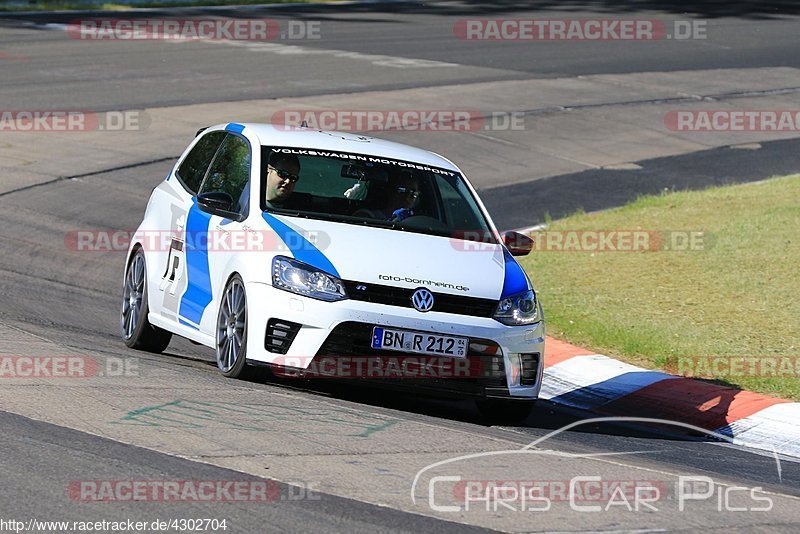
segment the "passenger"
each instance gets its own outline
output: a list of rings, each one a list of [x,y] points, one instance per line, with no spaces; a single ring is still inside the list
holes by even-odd
[[[380,196],[377,202],[381,207],[375,208],[362,208],[354,212],[354,216],[397,222],[401,221],[415,214],[414,209],[420,197],[419,181],[410,173],[402,172],[389,175],[387,184],[359,182],[345,192],[345,196],[352,200],[363,200],[369,197],[366,193],[371,186],[380,186]]]
[[[387,206],[386,211],[391,214],[386,219],[393,222],[398,222],[414,215],[414,208],[417,204],[420,194],[420,189],[418,180],[410,173],[401,173],[390,177]]]

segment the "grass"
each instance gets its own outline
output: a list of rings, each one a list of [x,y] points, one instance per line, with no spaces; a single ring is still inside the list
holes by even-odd
[[[137,8],[186,7],[240,5],[248,5],[294,3],[310,3],[320,0],[180,0],[170,1],[148,0],[129,0],[123,3],[107,2],[98,2],[75,0],[14,0],[0,0],[0,11],[52,11],[75,10],[99,10],[122,11]]]
[[[593,230],[645,230],[661,232],[703,231],[703,246],[690,250],[660,250],[617,252],[575,252],[535,250],[522,261],[536,287],[544,309],[550,335],[635,364],[674,372],[683,364],[681,358],[763,357],[800,359],[800,174],[757,183],[644,197],[624,207],[594,214],[581,213],[549,223],[546,232],[567,236],[561,232]],[[745,371],[734,377],[727,373],[707,376],[742,388],[800,401],[800,369],[793,367],[797,372],[780,376],[752,376],[767,374]],[[669,237],[663,242],[669,248]]]

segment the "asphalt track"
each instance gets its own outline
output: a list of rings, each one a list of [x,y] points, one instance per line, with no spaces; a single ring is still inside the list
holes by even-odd
[[[537,514],[438,514],[409,500],[410,475],[429,461],[490,449],[489,443],[520,447],[578,418],[545,403],[520,427],[487,427],[469,403],[428,399],[347,386],[299,384],[262,379],[232,383],[217,375],[210,351],[181,340],[174,341],[165,355],[156,357],[126,350],[117,337],[117,312],[123,255],[119,253],[78,254],[65,248],[64,234],[82,228],[132,229],[139,223],[147,195],[172,165],[143,152],[142,164],[18,189],[0,196],[0,319],[3,354],[14,354],[26,343],[56,351],[136,362],[143,375],[86,389],[48,384],[2,383],[0,518],[67,520],[139,518],[227,517],[236,532],[277,531],[462,531],[472,525],[503,530],[669,530],[796,531],[800,525],[800,464],[784,459],[778,472],[774,458],[707,441],[617,425],[588,425],[555,436],[543,448],[579,455],[629,453],[599,466],[584,458],[539,459],[491,473],[494,478],[559,477],[600,474],[613,480],[682,475],[709,476],[723,486],[763,487],[776,501],[772,512],[717,512],[712,504],[679,514],[672,505],[648,516],[620,510],[595,515],[561,510]],[[734,3],[710,3],[696,15],[722,21],[724,44],[690,43],[691,50],[662,44],[644,49],[624,46],[600,54],[591,47],[526,47],[510,43],[466,49],[451,40],[453,19],[470,16],[497,17],[533,16],[514,2],[355,6],[351,8],[305,7],[298,11],[270,10],[268,15],[329,21],[326,40],[304,46],[452,63],[457,66],[425,69],[377,69],[367,60],[316,55],[264,57],[234,47],[153,43],[63,49],[63,36],[38,26],[65,21],[65,16],[19,16],[0,19],[1,49],[37,59],[3,63],[0,97],[5,109],[42,108],[123,109],[412,87],[495,80],[661,70],[798,66],[795,6],[778,2],[741,7]],[[639,193],[667,188],[755,180],[798,169],[796,140],[767,142],[758,152],[721,150],[639,162],[640,171],[596,170],[489,189],[483,196],[503,227],[531,225],[544,215],[617,206]],[[407,434],[389,435],[393,443],[420,441],[401,452],[384,442],[362,445],[359,437],[328,441],[308,433],[320,422],[306,422],[299,411],[284,421],[286,437],[274,425],[254,433],[219,424],[189,429],[137,427],[127,433],[112,423],[128,409],[160,403],[165,398],[210,400],[228,397],[243,403],[252,398],[289,411],[294,405],[390,420],[395,428],[414,429]],[[88,503],[71,501],[64,489],[72,480],[239,479],[257,476],[318,482],[320,499],[276,502],[266,506],[249,503]],[[595,16],[612,13],[681,17],[685,8],[677,2],[639,2],[634,12],[623,2],[571,2],[570,15]],[[531,212],[514,201],[534,192],[550,209]],[[312,454],[281,449],[280,443],[321,442]],[[563,17],[562,3],[536,2],[536,12]],[[683,184],[686,169],[704,177],[704,181]],[[382,476],[398,478],[379,489],[371,481]],[[31,149],[46,159],[46,137]],[[62,177],[81,175],[81,169],[66,168]]]
[[[348,63],[359,56],[272,55],[251,52],[246,47],[152,42],[74,42],[69,47],[57,46],[64,36],[46,30],[46,23],[66,23],[79,17],[75,14],[2,16],[0,26],[5,28],[0,44],[6,52],[35,57],[33,65],[25,61],[4,61],[3,102],[6,109],[27,108],[108,110],[266,98],[294,97],[508,79],[549,78],[598,74],[782,66],[800,66],[796,48],[796,5],[791,2],[696,2],[690,14],[684,3],[648,0],[634,3],[610,0],[579,0],[567,3],[543,1],[522,2],[502,1],[494,2],[456,2],[367,4],[345,8],[328,6],[233,10],[218,9],[181,11],[181,16],[231,16],[320,22],[320,40],[281,40],[271,44],[431,61],[429,69],[378,69],[367,59]],[[464,18],[599,17],[615,13],[620,17],[657,18],[667,21],[694,19],[707,20],[710,40],[631,42],[543,42],[533,46],[525,42],[471,42],[452,38],[454,22]],[[155,10],[137,17],[168,17],[169,12]]]

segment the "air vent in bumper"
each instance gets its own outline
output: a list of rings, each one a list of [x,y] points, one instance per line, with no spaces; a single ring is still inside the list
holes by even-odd
[[[286,354],[294,340],[301,327],[300,324],[282,320],[281,319],[271,318],[267,324],[265,339],[265,349],[270,352],[281,354]]]

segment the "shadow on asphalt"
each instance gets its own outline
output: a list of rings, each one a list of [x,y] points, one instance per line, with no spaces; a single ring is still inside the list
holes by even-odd
[[[265,368],[257,368],[253,377],[249,378],[248,382],[291,389],[366,405],[489,427],[494,426],[494,422],[486,419],[478,411],[473,400],[448,398],[430,395],[409,389],[383,387],[363,381],[341,380],[313,380],[276,377]],[[573,422],[585,419],[592,415],[567,409],[551,402],[540,400],[529,417],[524,421],[513,426],[521,429],[525,428],[547,431],[559,429]],[[681,441],[689,439],[697,441],[701,436],[683,436],[660,428],[634,427],[610,423],[581,425],[570,432],[641,438],[655,438]],[[504,424],[507,429],[512,425]]]
[[[487,428],[493,426],[493,422],[485,419],[478,411],[473,400],[439,397],[408,389],[380,387],[363,380],[313,380],[275,376],[266,367],[256,367],[245,381],[249,383],[292,390],[307,394],[317,395],[368,406],[427,416],[449,421],[479,425]],[[531,441],[538,436],[563,427],[573,422],[586,419],[592,415],[540,399],[528,419],[514,426],[504,424],[502,428],[512,428],[531,435]],[[702,436],[677,434],[674,428],[635,426],[610,423],[581,425],[569,431],[570,434],[586,435],[589,440],[593,434],[626,438],[656,439],[675,442],[690,441],[708,441]],[[219,380],[229,380],[218,374],[213,353],[204,347],[198,347],[183,339],[177,338],[162,355],[176,361],[189,360],[206,364]]]

